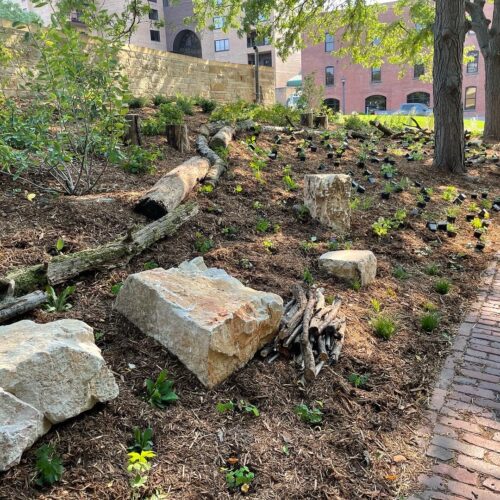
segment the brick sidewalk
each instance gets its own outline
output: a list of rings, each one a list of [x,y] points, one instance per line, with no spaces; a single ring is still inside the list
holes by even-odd
[[[433,436],[427,448],[427,454],[434,462],[431,475],[419,476],[421,490],[409,499],[441,499],[458,500],[462,499],[487,500],[500,500],[500,253],[496,258],[484,274],[477,301],[460,327],[450,354],[443,367],[430,403],[428,437]]]

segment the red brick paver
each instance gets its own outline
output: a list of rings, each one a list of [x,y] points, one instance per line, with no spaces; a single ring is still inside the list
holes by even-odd
[[[435,463],[428,475],[419,476],[420,490],[409,498],[422,500],[427,499],[457,500],[470,499],[481,500],[500,499],[500,252],[484,274],[477,301],[459,328],[452,350],[442,369],[430,402],[428,435],[427,454]]]

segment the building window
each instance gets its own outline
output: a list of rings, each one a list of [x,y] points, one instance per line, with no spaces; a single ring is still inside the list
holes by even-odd
[[[229,51],[229,39],[222,39],[220,40],[215,40],[215,52]]]
[[[221,29],[224,27],[225,23],[225,18],[222,16],[217,16],[213,18],[213,23],[214,29]]]
[[[269,37],[260,38],[257,38],[257,36],[255,32],[253,32],[247,35],[247,48],[251,48],[254,46],[259,46],[257,47],[268,45],[270,45],[271,42]]]
[[[467,56],[472,59],[468,62],[467,61],[466,72],[469,73],[478,73],[479,57],[479,51],[473,50],[475,51],[469,51],[467,55]]]
[[[150,9],[149,12],[149,19],[152,20],[158,20],[159,18],[159,14],[157,9]]]
[[[365,99],[365,111],[367,114],[371,114],[377,111],[383,111],[387,109],[387,101],[385,96],[377,95],[373,95]]]
[[[160,31],[156,30],[150,30],[150,35],[151,41],[160,42]]]
[[[265,66],[272,67],[272,56],[271,52],[265,52],[263,53],[259,53],[259,66]],[[248,64],[251,65],[255,65],[255,54],[248,54]]]
[[[425,104],[426,106],[430,106],[430,94],[426,92],[414,92],[412,93],[407,95],[407,103],[416,103]]]
[[[414,67],[414,78],[417,79],[419,78],[425,74],[425,65],[423,64],[415,64]]]
[[[465,93],[465,109],[466,111],[470,110],[474,110],[476,109],[476,105],[477,87],[467,87]]]
[[[330,109],[335,112],[339,112],[340,110],[340,102],[338,99],[334,98],[328,98],[324,100],[324,105],[325,105]]]
[[[328,33],[326,33],[325,36],[325,52],[332,52],[334,49],[334,36]]]
[[[377,83],[381,82],[381,69],[380,67],[376,67],[371,69],[371,82],[373,83]]]
[[[332,66],[329,66],[325,67],[325,85],[328,86],[333,86],[334,84],[334,67]]]

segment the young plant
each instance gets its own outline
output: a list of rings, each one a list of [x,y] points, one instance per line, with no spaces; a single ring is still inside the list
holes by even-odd
[[[47,302],[44,309],[48,312],[63,312],[67,311],[72,308],[72,305],[67,302],[69,296],[75,292],[76,288],[74,285],[66,287],[58,296],[53,287],[49,285],[46,288],[47,298]]]
[[[207,195],[212,193],[214,189],[213,185],[211,184],[203,184],[198,190],[200,193],[205,194]]]
[[[431,332],[437,328],[439,324],[439,319],[438,315],[434,312],[428,312],[424,314],[423,314],[420,319],[420,324],[423,331],[427,332]]]
[[[65,243],[63,239],[61,238],[59,238],[56,243],[55,245],[55,249],[57,253],[61,253],[65,245]]]
[[[424,270],[425,273],[430,276],[437,276],[439,273],[439,267],[437,264],[433,263],[432,263],[428,265]]]
[[[156,262],[151,260],[144,263],[143,268],[144,266],[144,270],[152,270],[158,268],[159,266]]]
[[[366,385],[367,382],[369,378],[369,374],[365,374],[361,375],[356,373],[351,373],[348,377],[348,381],[356,388],[361,388]]]
[[[300,243],[300,247],[302,251],[306,256],[316,249],[317,245],[316,241],[303,241]]]
[[[153,440],[152,442],[153,435],[153,431],[151,427],[148,427],[142,431],[137,427],[133,429],[133,444],[127,448],[129,452],[136,451],[134,452],[140,453],[143,451],[149,451],[153,449]]]
[[[274,243],[270,240],[267,239],[262,242],[263,246],[266,250],[267,251],[273,253],[276,249]]]
[[[295,182],[291,176],[291,175],[288,174],[283,176],[283,181],[287,190],[292,191],[296,191],[299,187],[299,185]]]
[[[36,458],[35,467],[37,472],[35,482],[40,486],[53,484],[61,479],[64,469],[62,465],[62,459],[57,455],[53,446],[45,444],[38,448],[36,452]]]
[[[243,192],[243,187],[239,184],[235,186],[234,191],[237,194],[239,194]]]
[[[202,254],[206,253],[212,249],[214,245],[213,241],[209,238],[205,238],[203,234],[199,232],[195,232],[195,239],[194,246],[197,252],[202,253]]]
[[[163,409],[168,405],[178,400],[178,396],[173,389],[173,382],[167,379],[167,370],[162,370],[155,381],[151,379],[146,379],[145,383],[148,403],[155,407]]]
[[[270,230],[271,224],[267,219],[259,219],[256,225],[256,231],[260,233],[264,233]]]
[[[351,289],[358,293],[362,286],[361,281],[358,279],[354,279],[351,283]]]
[[[376,235],[380,238],[388,235],[388,233],[392,227],[392,224],[390,220],[386,219],[383,217],[379,217],[377,221],[376,222],[372,224],[372,229],[375,235]]]
[[[148,478],[148,473],[151,468],[151,464],[150,462],[156,455],[152,450],[144,450],[139,453],[134,451],[128,453],[127,471],[131,475],[130,484],[132,488],[141,488],[145,486]]]
[[[395,267],[393,271],[393,276],[398,279],[401,280],[405,280],[409,278],[409,275],[407,271],[401,266],[399,265]]]
[[[396,323],[392,319],[385,315],[380,314],[373,318],[370,322],[375,334],[380,337],[386,340],[390,339],[395,333],[397,328]]]
[[[371,302],[371,305],[375,313],[380,313],[382,305],[381,305],[380,301],[375,298],[372,298],[370,302]]]
[[[443,191],[443,192],[442,196],[443,200],[451,202],[452,201],[456,198],[458,194],[458,190],[456,187],[452,186],[447,186]]]
[[[445,295],[449,293],[450,287],[451,286],[449,282],[445,279],[439,279],[435,284],[435,291],[441,295]]]
[[[229,401],[225,403],[220,402],[216,404],[216,410],[220,413],[224,413],[229,412],[234,410],[236,406],[234,402],[233,401]]]
[[[111,286],[111,293],[116,296],[119,292],[123,286],[123,282],[120,282],[116,283]]]
[[[316,425],[321,423],[323,419],[323,412],[318,408],[314,406],[310,407],[304,403],[296,406],[294,412],[302,421],[311,425]],[[321,404],[318,406],[322,406]]]
[[[251,483],[254,479],[255,475],[247,466],[243,466],[237,469],[233,470],[226,473],[226,483],[229,489],[241,488],[242,492],[247,492]]]
[[[308,268],[305,268],[303,272],[303,281],[310,286],[314,283],[314,279],[313,276],[311,272]]]

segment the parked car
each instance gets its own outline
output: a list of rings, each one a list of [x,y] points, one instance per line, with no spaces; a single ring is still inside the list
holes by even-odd
[[[300,94],[293,94],[287,99],[286,104],[286,106],[289,108],[296,109],[298,105],[300,97]]]
[[[422,103],[404,103],[406,104],[401,104],[399,109],[393,114],[400,115],[406,115],[427,116],[431,116],[433,113],[432,109],[426,105]]]

